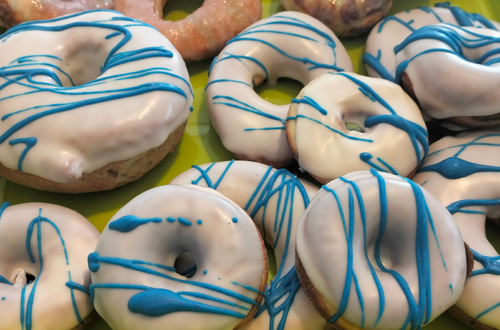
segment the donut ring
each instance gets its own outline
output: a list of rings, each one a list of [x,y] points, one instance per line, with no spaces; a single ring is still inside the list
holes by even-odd
[[[0,175],[10,180],[39,189],[62,192],[84,192],[111,189],[139,178],[171,152],[181,137],[192,106],[193,96],[185,63],[167,39],[152,27],[124,16],[117,12],[101,10],[72,15],[47,21],[29,22],[12,28],[0,37],[0,117]]]
[[[289,105],[275,105],[262,99],[254,92],[254,87],[266,79],[271,84],[275,84],[278,78],[283,77],[294,79],[306,85],[324,72],[352,71],[352,64],[346,50],[332,32],[320,22],[309,16],[295,12],[281,12],[258,22],[230,41],[213,63],[209,73],[209,80],[206,89],[211,120],[225,147],[235,154],[237,158],[256,161],[277,167],[283,167],[292,161],[293,157],[286,140],[285,127],[285,120]]]
[[[404,41],[395,48],[397,68],[396,75],[396,83],[402,82],[405,89],[416,98],[423,112],[436,119],[444,119],[463,126],[492,126],[500,124],[499,114],[500,97],[496,96],[496,87],[500,82],[500,32],[495,30],[481,28],[465,28],[442,24],[423,27],[413,33]],[[450,82],[459,82],[450,86]],[[496,118],[487,118],[491,116]]]
[[[461,321],[475,329],[500,329],[500,257],[497,251],[488,241],[485,234],[485,224],[486,218],[496,219],[500,218],[500,160],[500,133],[495,132],[482,131],[463,133],[455,137],[446,137],[431,145],[429,154],[419,171],[414,178],[415,182],[421,184],[441,202],[452,214],[460,229],[465,242],[469,245],[474,255],[474,268],[471,276],[467,281],[461,297],[452,311]]]
[[[297,232],[297,272],[307,294],[316,304],[316,308],[335,329],[419,329],[442,313],[456,302],[461,295],[467,272],[467,260],[463,241],[458,228],[449,212],[429,193],[410,180],[373,170],[356,172],[331,182],[318,192],[301,218]]]
[[[114,0],[115,8],[125,15],[144,22],[155,27],[168,38],[186,61],[195,61],[215,56],[223,48],[227,41],[261,18],[262,9],[261,0],[205,0],[201,7],[184,19],[179,21],[163,21],[163,8],[167,0],[150,0],[146,1],[126,0]]]
[[[246,210],[260,230],[263,237],[274,250],[278,267],[276,276],[271,280],[266,289],[265,300],[254,319],[244,326],[243,330],[260,330],[264,329],[293,330],[303,329],[314,330],[322,330],[326,324],[322,317],[317,313],[307,297],[301,289],[295,269],[295,244],[296,228],[301,215],[318,189],[313,185],[299,179],[284,169],[277,170],[259,163],[243,161],[230,161],[196,166],[173,179],[171,184],[195,184],[201,186],[207,186],[220,192]]]
[[[339,37],[354,37],[359,36],[367,32],[379,21],[388,14],[392,6],[392,0],[342,0],[334,1],[312,0],[279,0],[285,10],[298,11],[312,16],[319,20],[331,29]]]
[[[89,267],[92,274],[91,294],[97,311],[113,329],[146,329],[157,330],[166,328],[191,330],[238,329],[256,313],[262,299],[261,293],[265,288],[268,274],[267,257],[264,244],[253,222],[243,210],[221,194],[211,189],[193,186],[177,186],[171,185],[151,189],[135,198],[116,213],[104,230],[95,252],[89,255]],[[176,258],[185,251],[189,252],[195,260],[198,271],[189,279],[176,273],[174,267]]]
[[[372,30],[367,40],[366,48],[363,60],[369,75],[373,77],[380,77],[389,80],[394,81],[396,76],[396,56],[394,49],[415,31],[425,26],[434,24],[447,23],[459,26],[470,27],[482,27],[496,30],[500,29],[500,24],[496,22],[488,20],[481,15],[468,13],[458,7],[451,6],[449,2],[438,3],[433,7],[420,7],[416,9],[405,11],[389,16],[375,26]]]
[[[9,28],[20,23],[24,22],[50,19],[70,14],[100,9],[113,9],[113,0],[88,0],[68,1],[58,0],[54,1],[40,0],[36,1],[28,0],[0,0],[0,25]]]
[[[382,79],[376,79],[348,73],[324,74],[304,88],[296,99],[292,101],[287,120],[286,132],[290,146],[302,169],[306,171],[323,184],[348,173],[373,168],[381,171],[408,176],[414,173],[428,149],[426,126],[418,107],[398,85]],[[359,125],[358,131],[348,129],[349,124]]]
[[[57,330],[80,329],[92,319],[94,315],[89,293],[90,277],[86,261],[88,254],[94,250],[99,238],[99,231],[82,216],[74,211],[57,205],[42,203],[30,203],[11,206],[6,201],[0,207],[0,329],[48,329]]]

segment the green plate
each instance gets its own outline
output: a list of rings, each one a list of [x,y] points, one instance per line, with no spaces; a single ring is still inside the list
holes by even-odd
[[[183,138],[173,153],[169,155],[157,166],[138,181],[112,191],[87,194],[73,195],[50,193],[24,187],[0,178],[0,202],[8,201],[14,204],[29,202],[45,202],[59,204],[73,209],[84,215],[101,231],[116,211],[137,195],[153,187],[167,184],[176,176],[194,165],[233,159],[233,155],[223,147],[217,134],[212,126],[208,115],[206,95],[204,89],[208,79],[207,72],[212,59],[189,64],[188,68],[195,95],[193,112],[188,122]],[[259,95],[269,101],[278,104],[287,104],[301,89],[301,84],[287,80],[281,81],[275,86],[262,85],[257,88]],[[470,12],[476,12],[496,21],[500,21],[500,0],[455,0],[450,2]],[[181,19],[201,5],[202,0],[168,0],[166,18],[173,20]],[[348,50],[357,73],[366,74],[361,58],[364,48],[366,37],[342,41]],[[426,327],[426,330],[462,330],[470,329],[445,313]],[[392,14],[414,7],[432,5],[438,1],[420,0],[394,0]],[[279,0],[262,0],[264,18],[282,10]],[[489,238],[495,246],[500,247],[500,230],[494,226],[488,225]],[[92,330],[106,330],[110,329],[98,315],[87,329]]]

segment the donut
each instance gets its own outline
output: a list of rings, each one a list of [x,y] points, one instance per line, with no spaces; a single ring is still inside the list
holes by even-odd
[[[359,36],[367,32],[379,21],[388,14],[392,6],[392,0],[341,0],[337,1],[323,0],[280,0],[280,2],[285,9],[304,13],[312,16],[319,20],[331,29],[339,37],[354,37]]]
[[[403,42],[395,48],[396,56],[396,82],[401,82],[405,90],[417,100],[423,112],[433,118],[442,119],[467,127],[492,126],[500,124],[499,106],[500,98],[496,96],[496,86],[500,81],[500,32],[492,29],[476,28],[466,28],[445,24],[439,24],[424,27],[414,32]],[[459,83],[450,85],[454,81]]]
[[[179,21],[163,21],[163,8],[167,0],[149,0],[145,1],[127,0],[114,0],[115,9],[132,18],[142,21],[155,27],[168,38],[186,61],[196,61],[217,55],[225,45],[227,41],[234,37],[246,28],[260,19],[262,12],[262,5],[260,0],[204,0],[202,6],[184,19]]]
[[[87,264],[87,256],[95,249],[99,236],[98,230],[80,214],[61,206],[44,203],[30,203],[14,205],[4,202],[0,207],[0,329],[49,329],[54,330],[83,329],[92,319],[95,314],[89,295],[90,275]]]
[[[420,329],[454,304],[461,295],[467,272],[467,259],[463,241],[458,228],[452,217],[445,207],[428,192],[410,180],[372,169],[368,171],[354,172],[329,183],[317,193],[300,219],[297,231],[297,272],[306,293],[315,302],[315,306],[328,323],[332,323],[334,329],[385,329]]]
[[[365,53],[363,57],[363,61],[370,76],[375,77],[380,77],[388,80],[395,81],[396,73],[396,56],[394,49],[415,31],[425,26],[434,24],[445,23],[466,27],[477,27],[500,30],[500,24],[496,22],[487,20],[486,18],[478,14],[466,12],[460,8],[455,6],[451,6],[449,2],[442,3],[436,3],[435,7],[427,7],[427,6],[401,12],[386,18],[375,26],[370,33],[367,40]],[[447,81],[447,87],[452,82]]]
[[[243,327],[244,330],[297,330],[301,329],[316,330],[322,330],[326,324],[323,318],[318,314],[301,288],[295,268],[295,240],[297,224],[301,215],[318,189],[313,185],[299,179],[285,169],[276,169],[259,163],[244,161],[230,161],[195,166],[172,180],[171,184],[195,184],[201,186],[207,186],[220,192],[243,208],[253,219],[264,239],[273,248],[276,258],[277,271],[276,275],[267,286],[262,306],[252,321]]]
[[[500,257],[497,251],[487,240],[485,230],[485,222],[487,218],[498,219],[500,215],[500,133],[492,131],[462,133],[455,137],[446,137],[430,145],[430,152],[413,180],[420,184],[437,198],[450,211],[459,227],[465,242],[469,245],[474,257],[474,268],[471,276],[467,281],[461,297],[452,310],[453,314],[466,324],[476,329],[500,329]]]
[[[238,329],[254,315],[260,307],[268,276],[267,257],[264,244],[252,220],[240,207],[213,189],[193,186],[179,186],[169,185],[151,189],[136,197],[116,213],[105,228],[94,252],[88,258],[92,279],[90,290],[96,310],[113,329],[148,329],[155,330],[168,328],[191,330]],[[190,279],[178,274],[174,267],[177,257],[187,251],[196,262],[197,271]]]
[[[100,10],[66,16],[46,21],[30,22],[13,27],[0,37],[0,176],[21,184],[43,190],[71,193],[108,190],[139,178],[171,152],[181,137],[192,107],[193,95],[185,63],[169,41],[152,27],[112,11]]]
[[[286,129],[288,141],[301,169],[306,171],[323,184],[351,172],[374,168],[380,171],[407,176],[412,175],[427,152],[428,147],[426,126],[418,107],[399,86],[389,81],[348,73],[324,74],[307,85],[293,101],[288,114]]]
[[[70,1],[58,0],[54,1],[46,0],[39,0],[35,1],[29,0],[0,0],[0,26],[8,28],[23,22],[50,19],[65,15],[99,9],[113,9],[113,0],[86,0]]]
[[[281,12],[258,22],[230,41],[220,54],[215,58],[209,71],[209,79],[206,89],[210,116],[213,126],[219,134],[224,147],[234,153],[237,158],[256,161],[277,167],[282,167],[293,161],[293,156],[286,140],[285,121],[289,105],[275,105],[261,98],[256,93],[253,88],[265,80],[270,84],[275,84],[278,78],[285,77],[294,79],[306,85],[325,72],[352,71],[352,65],[346,50],[332,32],[320,22],[309,16],[295,12]]]

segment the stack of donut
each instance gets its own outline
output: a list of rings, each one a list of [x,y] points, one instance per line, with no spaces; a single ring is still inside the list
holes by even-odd
[[[485,235],[486,219],[500,219],[500,133],[500,102],[495,89],[500,81],[500,24],[446,3],[409,10],[383,19],[370,32],[363,58],[369,77],[355,74],[348,53],[336,35],[351,36],[368,30],[388,12],[393,1],[280,1],[287,10],[259,21],[263,10],[260,0],[206,0],[201,8],[180,22],[162,21],[163,1],[114,0],[56,6],[22,10],[22,1],[0,0],[0,22],[11,28],[0,37],[0,176],[24,185],[47,191],[75,193],[109,190],[140,178],[172,151],[181,138],[193,107],[194,94],[185,62],[213,57],[205,90],[210,118],[224,146],[240,160],[194,165],[166,185],[147,190],[131,200],[110,219],[101,234],[82,216],[61,206],[39,203],[0,206],[0,329],[83,329],[97,312],[112,329],[306,330],[420,329],[447,310],[466,325],[479,330],[500,329],[500,256]],[[260,98],[254,89],[265,81],[274,85],[279,78],[291,78],[305,86],[288,105],[275,105]],[[314,183],[302,179],[285,167],[296,164]],[[430,145],[429,135],[444,137]]]

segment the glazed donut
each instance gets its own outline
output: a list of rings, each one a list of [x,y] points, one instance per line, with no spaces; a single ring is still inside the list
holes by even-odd
[[[396,74],[396,56],[394,49],[415,31],[424,26],[441,23],[448,23],[459,26],[471,27],[472,26],[500,30],[500,24],[496,22],[490,21],[478,14],[467,13],[458,7],[451,6],[449,2],[438,3],[433,7],[422,7],[398,13],[392,16],[389,16],[373,28],[367,40],[366,48],[363,60],[366,66],[369,75],[373,77],[380,77],[394,82]],[[447,86],[452,82],[448,81]]]
[[[53,0],[39,0],[35,1],[29,0],[0,0],[0,26],[8,28],[23,22],[50,19],[65,15],[99,9],[113,9],[113,0],[81,0],[75,1]]]
[[[247,29],[228,43],[219,56],[215,58],[209,71],[209,80],[206,89],[211,120],[225,147],[235,154],[237,158],[256,161],[277,167],[283,167],[292,161],[293,157],[286,140],[285,127],[285,120],[289,105],[275,105],[259,97],[253,88],[267,78],[269,84],[275,84],[280,76],[297,80],[306,85],[324,72],[352,71],[352,64],[344,47],[331,31],[319,21],[304,14],[293,12],[282,12],[260,21]]]
[[[306,86],[292,103],[288,115],[286,129],[289,144],[302,169],[308,172],[323,184],[348,173],[373,168],[382,171],[409,177],[414,172],[427,152],[428,146],[425,124],[418,107],[399,86],[386,80],[371,78],[349,73],[339,73],[335,74],[325,74]],[[354,123],[358,131],[347,128]]]
[[[0,207],[0,329],[55,330],[82,329],[95,315],[89,294],[90,276],[87,265],[87,256],[94,250],[99,238],[99,231],[80,214],[61,206],[43,203],[28,203],[11,206],[5,201]]]
[[[485,227],[486,218],[499,219],[500,213],[500,133],[483,131],[479,132],[462,133],[456,137],[446,137],[431,145],[429,154],[419,171],[414,178],[415,182],[421,184],[441,202],[452,214],[460,229],[465,242],[469,244],[475,260],[472,275],[467,281],[461,297],[452,311],[455,316],[468,325],[476,329],[500,329],[500,273],[499,254],[486,238]]]
[[[96,252],[89,255],[89,267],[92,274],[91,294],[97,311],[112,329],[146,329],[157,330],[166,328],[190,330],[207,329],[237,329],[254,316],[260,306],[268,277],[267,258],[264,244],[250,217],[232,201],[212,189],[193,186],[177,186],[172,185],[154,188],[136,197],[115,214],[104,230],[96,248]],[[197,272],[189,279],[176,273],[174,266],[176,258],[185,251],[189,252],[196,262]]]
[[[436,119],[445,119],[465,127],[488,126],[500,125],[500,99],[497,95],[497,87],[500,82],[500,32],[495,30],[480,28],[465,28],[442,24],[423,27],[413,33],[402,43],[395,48],[397,69],[396,74],[396,82],[401,82],[405,90],[417,100],[423,112]]]
[[[337,1],[323,0],[279,0],[285,10],[298,11],[312,16],[319,20],[331,29],[339,37],[355,37],[364,34],[370,29],[379,21],[388,14],[392,6],[392,0],[341,0]]]
[[[149,0],[145,1],[127,0],[114,0],[115,8],[125,15],[144,22],[155,27],[168,38],[186,61],[193,61],[215,56],[225,45],[227,41],[261,18],[262,5],[260,0],[205,0],[201,7],[181,21],[163,21],[163,8],[167,0]]]
[[[285,169],[277,170],[259,163],[243,161],[231,161],[196,166],[174,178],[171,184],[193,184],[210,187],[220,192],[243,208],[253,219],[264,239],[274,250],[278,267],[276,275],[267,286],[263,304],[254,318],[242,329],[247,330],[296,330],[300,329],[315,330],[322,330],[326,324],[322,317],[317,313],[307,297],[301,289],[295,268],[295,240],[297,223],[301,215],[318,189],[313,185],[298,179]]]
[[[467,272],[467,260],[463,241],[458,228],[449,212],[429,193],[410,180],[372,169],[368,171],[355,172],[331,182],[318,192],[301,218],[297,231],[297,271],[305,292],[316,302],[316,307],[335,329],[419,329],[442,313],[456,302],[461,295]]]
[[[75,193],[111,189],[137,179],[163,159],[175,146],[181,137],[192,106],[193,96],[185,63],[168,40],[152,27],[124,16],[116,12],[103,10],[83,13],[41,22],[29,22],[12,28],[0,37],[0,175],[18,183],[44,190]]]

